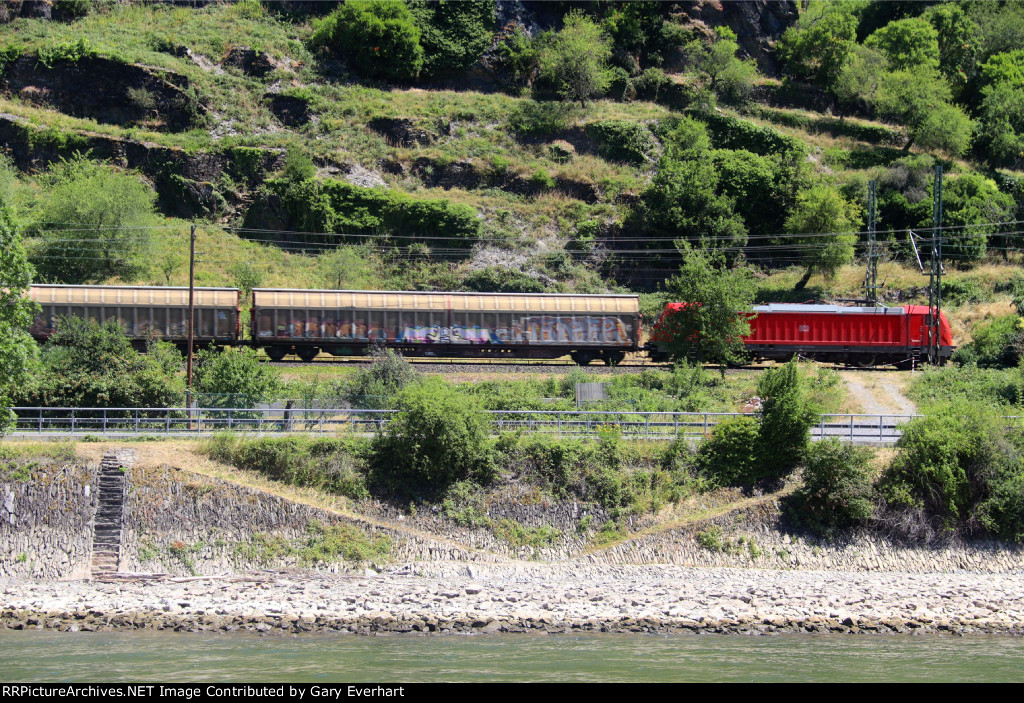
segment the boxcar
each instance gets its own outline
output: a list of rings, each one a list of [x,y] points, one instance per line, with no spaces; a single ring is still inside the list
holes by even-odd
[[[906,367],[926,359],[928,344],[927,322],[930,310],[927,306],[881,307],[846,307],[831,305],[794,304],[771,304],[755,306],[749,316],[751,332],[743,341],[751,359],[784,360],[798,356],[802,358],[843,363],[866,367],[883,364],[889,364]],[[940,313],[940,363],[944,363],[954,351],[950,326],[944,314]],[[664,358],[664,353],[657,348],[658,329],[651,336],[655,341],[649,348],[654,359]],[[669,314],[684,304],[669,303],[662,315]]]
[[[62,317],[82,317],[102,322],[115,318],[136,347],[142,347],[149,339],[160,339],[173,342],[179,346],[187,345],[188,331],[189,288],[167,287],[86,286],[64,285],[35,285],[30,288],[29,297],[42,306],[29,331],[38,340],[43,341],[51,335]],[[196,288],[194,292],[195,314],[194,341],[199,345],[238,343],[240,335],[239,322],[239,290],[231,288]]]
[[[611,364],[620,362],[627,352],[639,349],[640,320],[638,296],[625,295],[574,295],[257,289],[253,291],[252,326],[254,344],[263,347],[273,360],[292,352],[309,361],[322,351],[334,355],[363,355],[372,344],[380,344],[412,356],[538,358],[555,358],[569,354],[580,365],[599,359]]]

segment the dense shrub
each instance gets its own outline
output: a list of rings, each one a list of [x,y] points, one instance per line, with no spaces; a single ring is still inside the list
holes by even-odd
[[[421,32],[420,42],[424,53],[424,73],[435,75],[466,69],[473,65],[490,46],[495,30],[495,0],[461,0],[457,2],[427,2],[423,0],[414,0],[409,6]]]
[[[810,428],[818,418],[817,409],[809,400],[800,378],[796,363],[791,361],[783,367],[765,370],[758,383],[758,394],[762,400],[758,440],[762,477],[774,479],[782,478],[793,470],[802,460],[810,439]]]
[[[392,399],[395,394],[418,379],[419,375],[404,357],[392,350],[381,347],[371,347],[370,354],[373,361],[369,368],[359,371],[346,387],[345,398],[354,408],[387,409],[392,408]]]
[[[550,101],[540,101],[526,100],[521,102],[509,113],[509,126],[512,131],[522,135],[550,135],[559,133],[568,129],[579,113],[578,108],[572,104]]]
[[[255,349],[243,347],[223,350],[212,348],[200,349],[195,357],[194,374],[194,387],[198,392],[221,397],[209,399],[214,406],[231,407],[253,407],[258,403],[273,399],[281,386],[278,370],[261,362]]]
[[[392,79],[408,79],[417,77],[424,64],[424,55],[421,43],[421,31],[406,4],[400,0],[349,0],[327,17],[315,23],[312,44],[326,48],[348,60],[357,71],[369,77]]]
[[[694,465],[700,473],[719,485],[751,484],[761,478],[762,474],[759,449],[760,439],[757,421],[753,418],[744,417],[726,420],[716,425],[711,435],[699,447]]]
[[[645,125],[621,120],[612,120],[587,124],[586,134],[597,143],[599,154],[605,159],[641,165],[651,160],[656,143],[650,131]]]
[[[371,443],[370,459],[375,483],[402,495],[433,495],[444,491],[454,482],[472,477],[481,482],[489,480],[491,468],[489,420],[478,402],[456,391],[440,379],[430,378],[407,387],[397,394],[394,407],[399,411]]]
[[[472,207],[442,199],[417,200],[403,194],[380,189],[364,188],[333,179],[316,180],[312,179],[296,182],[285,179],[274,179],[267,182],[268,189],[280,198],[281,208],[288,216],[291,230],[309,233],[329,233],[389,236],[396,245],[423,244],[448,248],[471,245],[479,235],[482,222]],[[307,234],[300,237],[305,241],[338,243],[338,236],[324,237]],[[364,241],[361,235],[356,241]]]
[[[716,112],[701,111],[692,113],[694,117],[705,125],[715,148],[722,149],[744,150],[763,155],[782,154],[789,153],[802,155],[806,150],[804,144],[794,137],[789,137],[770,127],[758,125],[749,121]]]
[[[183,398],[184,383],[181,374],[182,355],[168,342],[152,342],[146,355],[136,352],[116,321],[111,319],[102,324],[90,319],[76,318],[62,318],[42,350],[42,367],[25,386],[14,391],[17,405],[51,407],[144,408],[181,407]]]
[[[483,269],[471,272],[462,280],[462,286],[465,290],[479,292],[528,293],[543,293],[548,291],[547,287],[538,279],[520,270],[501,266],[490,266]]]
[[[32,256],[41,279],[63,283],[97,283],[114,276],[130,280],[146,270],[151,237],[149,226],[154,214],[156,193],[136,175],[124,173],[77,155],[53,166],[43,179],[49,193],[37,212],[32,230],[42,238]],[[68,223],[74,223],[74,228],[68,229]]]
[[[862,524],[871,517],[874,507],[871,471],[869,464],[870,450],[831,438],[813,444],[807,452],[804,467],[803,484],[790,498],[789,505],[798,521],[817,533],[829,535],[838,530]]]
[[[972,342],[957,349],[952,358],[957,362],[963,364],[974,364],[983,368],[1003,368],[1015,366],[1019,363],[1024,342],[1024,331],[1021,326],[1021,318],[1015,313],[1011,313],[977,325],[972,332]]]
[[[208,440],[203,448],[208,456],[245,470],[256,471],[272,479],[303,487],[309,487],[359,500],[368,496],[364,471],[359,460],[360,449],[357,442],[329,438],[289,437],[271,437],[249,438],[231,434],[223,434]]]
[[[1019,433],[1007,431],[1005,421],[994,410],[978,405],[958,401],[946,405],[928,415],[907,424],[897,445],[898,452],[882,477],[879,488],[891,511],[889,519],[908,532],[929,535],[936,526],[946,532],[988,532],[1019,539],[1024,525],[1023,501],[1014,492],[1021,485],[1024,465]]]

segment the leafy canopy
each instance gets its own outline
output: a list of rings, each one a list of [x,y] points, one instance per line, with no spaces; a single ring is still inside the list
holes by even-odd
[[[43,239],[32,256],[40,277],[46,280],[73,284],[101,282],[109,278],[133,279],[146,270],[151,237],[146,227],[153,222],[156,193],[135,174],[126,173],[76,154],[73,158],[57,163],[44,178],[49,191],[32,228]]]
[[[805,274],[796,285],[797,291],[805,287],[811,275],[819,272],[829,281],[840,267],[853,261],[856,235],[852,233],[858,230],[862,222],[857,206],[844,199],[837,189],[827,185],[819,184],[797,195],[797,201],[786,223],[786,231],[792,234],[814,235],[792,240],[795,251],[801,252],[800,257],[807,269]]]
[[[891,22],[868,37],[864,42],[865,46],[879,50],[888,58],[890,67],[897,70],[903,70],[921,67],[937,69],[939,65],[939,53],[938,32],[927,20],[920,18],[907,18]]]
[[[671,301],[685,304],[679,309],[666,314],[658,325],[667,341],[657,343],[676,362],[692,357],[725,363],[742,361],[744,352],[743,337],[749,333],[750,327],[746,316],[737,312],[749,309],[753,302],[755,287],[749,268],[724,268],[724,261],[709,250],[693,248],[686,240],[677,243],[683,258],[679,274],[667,281],[667,288]]]
[[[420,30],[424,57],[424,71],[432,76],[446,72],[465,70],[474,64],[490,46],[495,30],[495,0],[442,0],[438,2],[428,2],[424,0],[413,0],[409,6]]]
[[[779,53],[788,68],[796,77],[812,81],[827,87],[832,87],[856,45],[857,20],[855,16],[830,3],[821,3],[822,10],[821,14],[809,13],[802,15],[797,25],[786,30],[779,44]]]

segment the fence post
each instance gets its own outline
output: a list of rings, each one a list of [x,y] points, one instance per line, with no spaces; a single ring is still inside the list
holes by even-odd
[[[39,408],[39,433],[42,434],[43,430],[43,415],[42,408]]]
[[[849,440],[852,445],[854,438],[854,417],[855,416],[851,415],[849,425],[850,435]]]
[[[879,414],[878,421],[878,438],[880,442],[883,438],[883,416]]]

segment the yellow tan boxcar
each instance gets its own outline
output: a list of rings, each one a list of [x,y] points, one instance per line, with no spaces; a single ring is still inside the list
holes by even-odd
[[[597,359],[613,364],[621,361],[627,352],[639,350],[640,319],[638,295],[585,295],[257,289],[253,291],[252,328],[254,345],[262,346],[273,360],[293,351],[303,359],[311,360],[321,351],[336,355],[363,355],[371,344],[380,344],[414,356],[536,358],[557,358],[568,354],[581,365]]]

